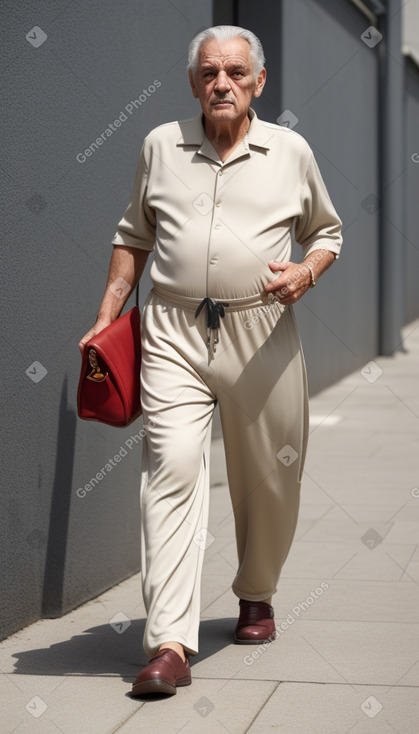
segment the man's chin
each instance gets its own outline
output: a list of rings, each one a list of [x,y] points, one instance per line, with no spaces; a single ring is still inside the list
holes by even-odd
[[[233,119],[237,116],[235,108],[233,105],[227,105],[221,106],[212,106],[210,109],[210,116],[216,119]]]
[[[234,108],[234,104],[231,102],[226,102],[219,102],[211,104],[211,107],[215,109],[230,108]]]

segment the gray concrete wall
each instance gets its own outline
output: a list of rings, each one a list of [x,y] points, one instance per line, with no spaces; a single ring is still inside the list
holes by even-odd
[[[129,449],[125,442],[142,427],[140,422],[122,431],[77,420],[75,397],[80,363],[77,342],[94,321],[104,286],[111,247],[110,242],[129,197],[137,159],[144,135],[162,121],[194,115],[198,106],[189,91],[186,73],[187,42],[203,27],[212,24],[212,6],[207,0],[128,0],[122,4],[106,0],[74,3],[22,0],[2,8],[3,39],[1,49],[4,153],[2,159],[1,195],[8,202],[2,218],[1,288],[2,308],[1,393],[2,413],[1,572],[0,611],[2,637],[43,616],[57,616],[133,573],[139,566],[139,515],[140,445]],[[80,163],[75,158],[120,117],[122,122],[92,155]],[[76,494],[112,458],[115,465],[84,498]],[[121,461],[113,459],[123,446]],[[141,93],[139,107],[131,105]]]

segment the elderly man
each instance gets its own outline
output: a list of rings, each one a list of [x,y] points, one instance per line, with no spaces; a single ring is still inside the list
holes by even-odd
[[[307,393],[304,361],[291,307],[333,262],[341,247],[341,222],[331,202],[309,146],[301,136],[285,128],[259,120],[250,105],[252,98],[261,96],[266,78],[262,46],[252,32],[232,26],[220,26],[203,31],[190,43],[188,68],[192,92],[202,108],[195,118],[159,126],[146,137],[138,162],[131,199],[115,234],[108,281],[96,324],[80,342],[80,346],[115,319],[140,278],[150,251],[156,254],[150,271],[154,287],[146,299],[142,323],[142,402],[144,423],[149,425],[143,451],[141,498],[141,553],[142,588],[147,617],[143,646],[150,659],[133,684],[132,695],[176,692],[176,687],[191,684],[189,656],[197,654],[200,607],[200,583],[208,518],[210,429],[215,403],[219,404],[237,541],[238,569],[232,587],[241,609],[233,639],[240,644],[259,644],[276,638],[272,600],[296,527],[307,438]],[[302,248],[302,263],[290,263],[292,236]],[[112,286],[121,277],[128,285],[124,299],[116,296]]]

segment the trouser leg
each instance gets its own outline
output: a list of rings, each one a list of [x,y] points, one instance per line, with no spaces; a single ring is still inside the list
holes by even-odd
[[[201,378],[185,358],[184,354],[194,352],[194,345],[188,342],[188,324],[182,323],[191,316],[174,309],[169,313],[154,305],[143,318],[142,400],[144,425],[149,426],[143,446],[141,497],[141,565],[143,598],[148,613],[143,643],[146,653],[151,657],[163,642],[178,641],[192,654],[197,654],[200,607],[200,585],[205,543],[202,536],[206,531],[208,519],[210,425],[214,407],[214,397]]]
[[[238,558],[238,570],[232,589],[238,597],[250,600],[263,600],[275,593],[281,570],[290,548],[298,517],[300,486],[306,450],[308,426],[307,391],[304,361],[292,311],[288,308],[277,322],[274,309],[253,326],[250,334],[241,334],[239,326],[235,328],[236,343],[221,356],[218,363],[219,384],[217,389],[225,445],[228,476],[235,521]]]

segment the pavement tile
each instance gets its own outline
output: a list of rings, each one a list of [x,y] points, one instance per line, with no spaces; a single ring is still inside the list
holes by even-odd
[[[1,727],[1,732],[12,732],[16,730],[16,734],[56,734],[60,731],[64,734],[95,734],[111,732],[118,728],[123,721],[137,709],[137,703],[126,696],[131,686],[118,675],[110,677],[94,675],[88,677],[84,674],[82,678],[78,675],[65,677],[34,676],[24,681],[20,678],[18,682],[23,688],[22,692],[13,686],[7,692],[8,707],[3,707]]]
[[[169,699],[144,703],[128,721],[118,729],[118,734],[136,734],[140,731],[182,732],[182,734],[239,734],[245,733],[259,711],[269,699],[278,684],[268,681],[259,681],[249,680],[245,681],[231,680],[225,677],[224,670],[220,667],[214,680],[194,680],[192,686],[179,688],[176,695]]]
[[[324,734],[382,734],[417,734],[419,717],[419,698],[416,691],[410,688],[395,688],[389,689],[373,686],[347,686],[329,684],[325,685],[286,682],[280,684],[254,721],[247,734],[264,734],[271,730],[273,721],[278,730],[291,734],[300,734],[304,732],[320,732]]]
[[[295,540],[282,572],[279,593],[284,579],[297,578],[317,579],[322,576],[340,580],[390,581],[401,581],[405,574],[403,569],[410,571],[410,565],[415,549],[412,544],[393,544],[389,547],[379,544],[372,550],[358,539],[350,543],[343,543],[323,541],[314,542],[306,541],[304,536],[300,539]]]
[[[223,649],[223,669],[227,677],[248,678],[250,667],[252,678],[259,680],[316,682],[327,683],[332,682],[351,685],[360,684],[393,686],[397,684],[419,686],[419,630],[417,625],[400,623],[385,623],[341,621],[314,621],[298,618],[292,611],[282,620],[277,617],[276,622],[279,638],[267,646],[257,646],[231,645]],[[216,677],[219,664],[216,656],[212,655],[194,664],[195,674],[205,678]],[[213,625],[207,622],[202,631],[203,636],[206,628],[215,634]]]

